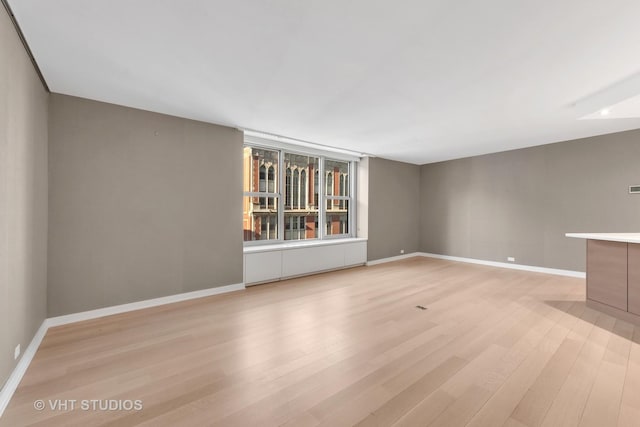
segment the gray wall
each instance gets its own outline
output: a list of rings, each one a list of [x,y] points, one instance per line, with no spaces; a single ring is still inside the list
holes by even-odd
[[[49,317],[142,300],[242,282],[242,133],[234,129],[73,97],[53,94],[50,99],[49,154],[50,181],[48,307]]]
[[[419,251],[420,223],[420,166],[378,158],[369,158],[368,229],[368,261],[400,255],[400,250],[404,248],[405,254]]]
[[[628,195],[628,185],[640,184],[640,131],[637,130],[499,153],[425,165],[421,166],[421,207],[422,223],[420,247],[425,252],[504,262],[512,255],[519,264],[585,271],[585,241],[563,237],[566,232],[638,232],[640,228],[640,195]]]
[[[47,181],[47,93],[44,89],[30,61],[4,8],[0,8],[0,83],[0,389],[15,366],[14,349],[20,343],[23,352],[46,317]]]

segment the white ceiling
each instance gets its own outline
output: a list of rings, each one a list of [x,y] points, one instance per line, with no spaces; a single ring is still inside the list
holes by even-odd
[[[485,0],[481,1],[421,0],[239,0],[235,1],[189,0],[9,0],[11,6],[49,86],[52,91],[221,124],[257,130],[419,164],[565,140],[640,127],[640,118],[619,118],[612,120],[579,120],[573,104],[640,71],[640,0]]]

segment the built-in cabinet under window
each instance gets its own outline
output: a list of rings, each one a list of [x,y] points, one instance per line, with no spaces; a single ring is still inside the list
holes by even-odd
[[[281,279],[365,264],[367,256],[367,243],[366,239],[353,238],[330,241],[307,243],[293,243],[288,246],[282,245],[246,247],[244,251],[244,280],[247,285],[263,283]]]

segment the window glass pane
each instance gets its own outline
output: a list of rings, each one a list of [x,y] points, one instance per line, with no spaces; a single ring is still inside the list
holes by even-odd
[[[313,185],[313,195],[311,199],[310,200],[310,204],[313,205],[318,205],[319,203],[319,195],[318,191],[319,185],[319,172],[317,169],[315,172],[312,187]]]
[[[340,161],[330,160],[325,160],[325,173],[326,185],[325,194],[329,196],[349,196],[349,163]]]
[[[268,168],[267,180],[268,186],[267,191],[271,193],[275,193],[276,192],[275,187],[275,181],[276,177],[275,172],[275,168],[273,165]]]
[[[292,207],[295,209],[300,209],[300,179],[299,175],[300,175],[299,171],[297,169],[293,171],[292,200]]]
[[[285,213],[285,240],[297,240],[314,239],[318,237],[317,229],[318,215],[318,211],[316,210],[304,215],[301,215],[289,213]]]
[[[259,182],[258,191],[262,192],[266,192],[266,181],[267,177],[266,168],[264,165],[261,165],[259,169]]]
[[[330,235],[349,234],[349,200],[336,200],[328,199],[327,202],[325,232],[326,235]]]
[[[278,198],[269,198],[244,196],[243,200],[243,217],[244,241],[269,240],[275,240],[278,238],[277,217],[277,210]]]
[[[326,201],[326,205],[325,203],[327,213],[331,212],[338,213],[343,213],[348,212],[348,206],[349,200],[335,198],[327,195]]]
[[[292,193],[291,189],[292,185],[292,173],[291,168],[287,168],[286,170],[285,179],[285,210],[290,209],[291,209],[291,202],[292,196],[291,198]]]
[[[277,151],[251,147],[244,147],[244,165],[243,188],[243,192],[277,192],[278,166],[278,158],[279,154]]]
[[[284,168],[286,168],[285,195],[285,213],[288,211],[296,211],[317,210],[317,191],[317,183],[319,158],[315,157],[286,153],[284,155]]]
[[[300,173],[300,183],[299,181],[300,189],[300,208],[305,209],[309,204],[307,199],[308,193],[309,195],[309,190],[306,177],[308,173],[303,169]]]

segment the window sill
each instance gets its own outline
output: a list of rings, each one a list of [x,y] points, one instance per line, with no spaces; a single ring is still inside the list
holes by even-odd
[[[280,250],[286,250],[321,246],[347,244],[357,242],[366,242],[367,238],[336,238],[334,239],[303,241],[290,241],[273,244],[250,246],[244,247],[243,252],[244,254],[266,252]]]

